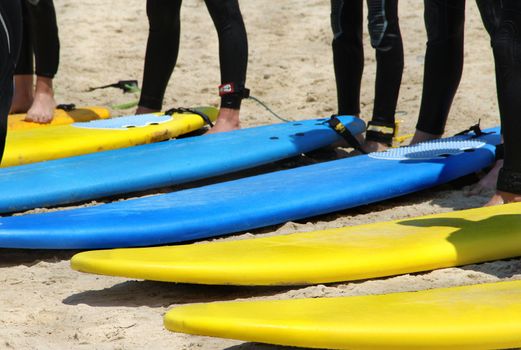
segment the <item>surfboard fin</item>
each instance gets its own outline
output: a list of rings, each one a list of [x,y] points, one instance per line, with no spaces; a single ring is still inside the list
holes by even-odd
[[[455,136],[465,135],[471,133],[469,132],[473,132],[475,135],[472,137],[475,138],[485,135],[490,134],[492,133],[487,133],[482,131],[480,127],[480,122],[481,120],[479,119],[477,124],[473,125],[467,129],[455,134]]]

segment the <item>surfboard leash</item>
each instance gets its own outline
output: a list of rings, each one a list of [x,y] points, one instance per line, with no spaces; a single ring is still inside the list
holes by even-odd
[[[95,87],[90,87],[86,92],[91,92],[96,90],[110,88],[117,88],[123,91],[123,93],[138,93],[141,91],[138,85],[138,80],[120,80],[118,82],[101,86]],[[136,100],[116,105],[112,105],[111,108],[119,110],[132,108],[137,106],[140,101]]]
[[[120,80],[118,82],[101,86],[95,87],[90,87],[87,91],[87,92],[91,92],[96,90],[110,88],[116,88],[120,89],[125,93],[129,93],[140,92],[140,90],[138,86],[138,81],[136,80]]]
[[[269,107],[263,102],[259,99],[254,96],[250,95],[246,98],[252,99],[263,107],[270,113],[275,117],[280,120],[284,122],[292,122],[293,120],[286,119],[282,117],[276,113]]]
[[[325,122],[335,131],[352,147],[356,150],[363,154],[369,154],[362,147],[362,145],[343,123],[337,118],[337,115],[333,115]]]

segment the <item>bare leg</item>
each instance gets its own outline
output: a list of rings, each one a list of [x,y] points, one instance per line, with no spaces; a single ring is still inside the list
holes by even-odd
[[[230,131],[240,129],[240,124],[239,115],[240,111],[236,109],[221,108],[216,122],[213,128],[208,131],[207,134]]]
[[[441,138],[442,135],[437,135],[424,132],[417,129],[410,143],[412,145],[418,143],[437,139]]]
[[[33,103],[34,98],[33,75],[14,75],[15,88],[13,98],[11,106],[9,113],[26,113],[30,108]]]
[[[369,153],[374,152],[378,152],[387,150],[389,147],[387,144],[374,141],[368,141],[366,140],[362,147],[364,150],[365,151]]]
[[[488,190],[495,189],[498,179],[499,171],[503,166],[503,160],[497,160],[492,169],[482,178],[481,178],[479,182],[469,187],[465,194],[470,196],[475,195],[479,195]]]
[[[33,105],[27,112],[25,120],[27,121],[39,123],[50,123],[54,116],[54,112],[56,108],[56,103],[54,97],[53,84],[51,78],[37,76]]]

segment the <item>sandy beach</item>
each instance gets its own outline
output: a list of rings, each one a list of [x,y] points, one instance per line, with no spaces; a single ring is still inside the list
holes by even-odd
[[[0,349],[181,349],[274,350],[282,347],[174,333],[164,330],[161,316],[176,305],[209,301],[269,299],[377,294],[473,284],[521,278],[521,260],[516,259],[357,282],[302,287],[252,288],[161,283],[83,274],[70,269],[69,260],[76,251],[35,251],[0,249]],[[252,94],[262,100],[283,117],[293,120],[328,116],[336,111],[336,95],[330,44],[332,37],[329,21],[330,2],[326,0],[295,1],[243,0],[241,5],[249,38],[249,59],[247,84]],[[136,79],[141,82],[148,26],[144,1],[89,0],[81,1],[56,1],[61,43],[61,64],[55,81],[57,102],[107,106],[137,100],[137,95],[110,89],[87,92],[88,88],[112,83],[122,79]],[[181,46],[178,64],[167,90],[164,108],[218,104],[217,87],[219,83],[218,46],[215,30],[202,0],[187,0],[183,2]],[[493,193],[467,197],[460,186],[452,184],[372,205],[217,239],[235,240],[246,237],[300,232],[377,222],[482,206]],[[467,13],[465,69],[446,129],[447,136],[465,129],[481,120],[482,127],[491,127],[499,124],[493,63],[489,40],[474,2],[469,1]],[[423,24],[423,2],[416,0],[401,0],[400,17],[405,49],[405,69],[398,108],[402,134],[413,133],[419,110],[426,36]],[[362,95],[362,117],[367,121],[371,117],[375,68],[374,52],[366,39],[366,59]],[[252,100],[245,100],[241,112],[242,126],[247,127],[273,123],[279,121]],[[133,114],[134,109],[112,111],[114,115]]]

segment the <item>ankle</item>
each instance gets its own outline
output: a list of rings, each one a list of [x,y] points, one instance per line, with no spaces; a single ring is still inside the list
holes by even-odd
[[[35,93],[38,94],[42,94],[54,96],[53,84],[53,80],[50,78],[38,76],[36,80]]]
[[[442,135],[431,134],[417,129],[410,143],[412,145],[417,143],[424,142],[441,138]]]
[[[239,118],[240,112],[239,110],[226,108],[221,108],[217,119],[218,122],[223,123],[230,124],[238,126],[240,122]]]
[[[139,106],[138,107],[136,110],[136,115],[145,114],[155,113],[160,112],[160,110],[148,108],[149,107]]]

